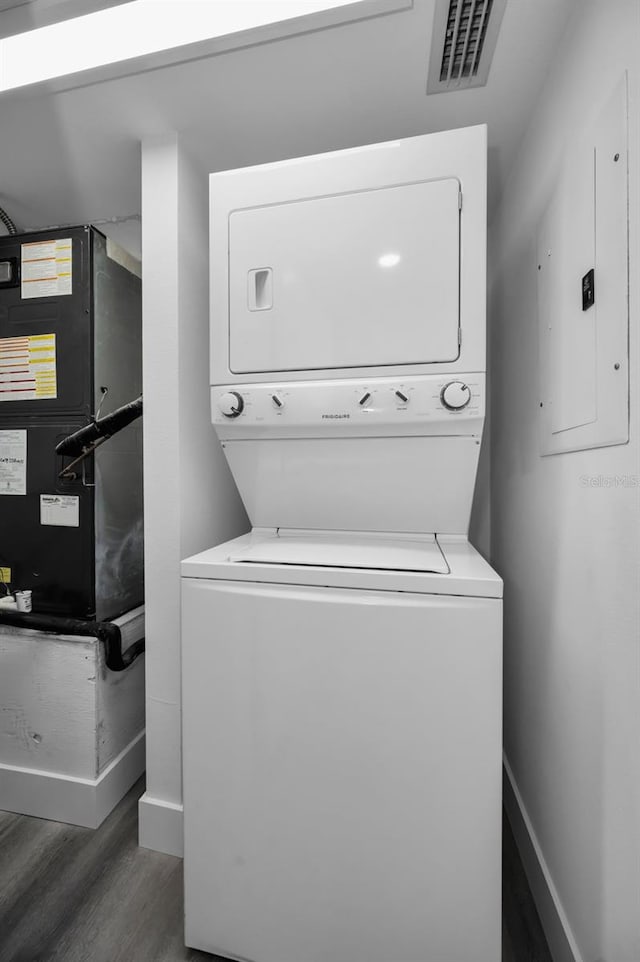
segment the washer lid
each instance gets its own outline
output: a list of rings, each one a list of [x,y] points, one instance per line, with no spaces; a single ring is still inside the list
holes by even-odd
[[[238,546],[228,556],[228,562],[244,564],[272,564],[320,568],[352,568],[381,571],[408,571],[428,573],[449,574],[450,569],[434,535],[414,539],[394,538],[349,534],[342,535],[338,532],[323,534],[315,532],[284,532],[280,530],[277,537]]]
[[[360,532],[296,531],[277,529],[255,528],[249,533],[183,560],[181,566],[182,577],[206,580],[212,586],[224,582],[238,585],[271,584],[276,591],[294,585],[306,587],[328,587],[498,599],[502,598],[502,581],[480,554],[461,536],[368,535]],[[405,565],[417,563],[421,568],[392,568],[393,558]],[[348,559],[367,567],[339,566]],[[320,560],[319,551],[326,562],[330,557],[334,563],[329,565]],[[379,568],[370,567],[373,563],[382,564]]]

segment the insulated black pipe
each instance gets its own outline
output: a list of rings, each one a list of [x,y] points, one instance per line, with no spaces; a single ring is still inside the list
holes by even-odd
[[[14,235],[18,233],[17,227],[13,221],[4,209],[0,206],[0,220],[6,227],[10,235]]]
[[[118,625],[110,622],[87,622],[77,619],[43,614],[18,612],[3,608],[0,612],[0,624],[7,624],[12,626],[32,629],[64,635],[95,637],[104,644],[106,665],[111,671],[118,672],[126,669],[145,649],[145,638],[135,641],[123,654],[121,630]]]
[[[61,441],[56,447],[56,454],[71,456],[82,454],[85,448],[100,438],[109,438],[141,416],[143,404],[142,395],[139,398],[122,406],[112,413],[92,422]]]

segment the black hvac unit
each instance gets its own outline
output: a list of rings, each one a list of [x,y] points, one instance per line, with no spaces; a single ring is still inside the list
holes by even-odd
[[[33,611],[86,619],[108,620],[143,603],[142,420],[129,425],[64,476],[60,476],[71,459],[56,455],[56,444],[93,420],[102,401],[102,416],[141,395],[141,284],[135,262],[93,227],[76,227],[0,237],[0,565],[3,581],[10,581],[13,589],[31,589]]]

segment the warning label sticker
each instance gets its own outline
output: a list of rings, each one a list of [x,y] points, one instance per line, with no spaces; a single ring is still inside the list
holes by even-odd
[[[68,295],[72,293],[72,240],[68,238],[45,241],[39,241],[22,244],[21,249],[21,295],[23,299],[41,297]]]
[[[48,495],[40,495],[40,525],[79,527],[79,496]]]
[[[0,339],[0,402],[7,401],[38,400],[57,397],[56,358],[56,334],[46,334]]]
[[[26,495],[27,433],[26,429],[0,430],[0,495]]]

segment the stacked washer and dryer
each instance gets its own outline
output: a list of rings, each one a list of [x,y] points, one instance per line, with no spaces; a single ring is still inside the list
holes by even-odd
[[[183,561],[183,720],[186,944],[227,958],[263,962],[500,962],[501,828],[502,582],[467,540],[485,408],[486,128],[476,127],[211,175],[211,400],[213,421],[253,527],[250,533]]]

